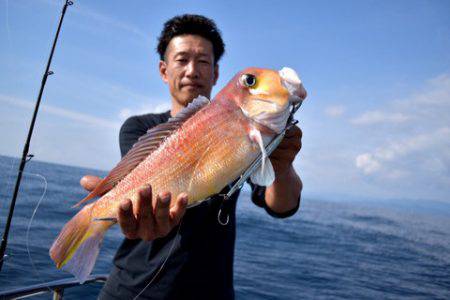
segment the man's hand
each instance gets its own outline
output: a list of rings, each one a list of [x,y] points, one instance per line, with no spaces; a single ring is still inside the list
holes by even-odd
[[[275,171],[275,175],[284,175],[290,168],[296,156],[300,150],[302,145],[301,142],[302,132],[298,126],[293,126],[287,130],[283,139],[276,149],[272,153],[270,156],[270,159]]]
[[[125,236],[129,239],[135,239],[139,238],[143,240],[148,241],[165,236],[179,223],[186,210],[188,199],[187,194],[183,193],[178,196],[173,206],[171,208],[171,194],[167,192],[159,194],[154,199],[152,196],[152,190],[150,184],[140,189],[136,205],[134,208],[132,201],[128,199],[121,202],[119,209],[118,218],[119,224]]]
[[[134,207],[130,199],[123,200],[120,205],[118,215],[118,221],[122,231],[128,239],[141,239],[147,241],[162,237],[168,234],[180,221],[185,212],[188,203],[188,199],[185,193],[178,195],[174,205],[171,207],[171,194],[167,192],[159,195],[153,199],[152,194],[151,186],[149,185],[139,190],[136,208]],[[80,181],[81,186],[91,192],[103,178],[91,175],[86,175]]]
[[[299,204],[299,198],[301,194],[302,187],[302,183],[292,164],[301,147],[301,142],[302,132],[299,127],[294,126],[287,130],[283,139],[279,145],[269,157],[274,169],[275,175],[275,179],[274,183],[266,188],[265,197],[267,206],[273,211],[277,213],[283,213],[291,211]]]

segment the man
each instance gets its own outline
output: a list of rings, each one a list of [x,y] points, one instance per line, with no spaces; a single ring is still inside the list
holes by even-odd
[[[113,269],[108,280],[100,294],[100,299],[132,299],[137,296],[152,299],[234,299],[233,278],[233,261],[235,234],[235,209],[239,191],[223,207],[221,196],[216,196],[186,211],[187,199],[186,194],[172,195],[168,192],[152,196],[151,187],[142,187],[136,208],[129,199],[122,202],[119,211],[119,224],[126,238],[115,256]],[[211,91],[219,76],[219,61],[224,51],[224,44],[217,28],[213,21],[202,16],[194,15],[184,15],[173,18],[166,22],[159,39],[158,52],[160,56],[159,70],[162,80],[168,85],[172,103],[170,111],[160,114],[150,114],[132,117],[125,122],[120,131],[120,144],[122,156],[126,154],[139,137],[152,127],[167,121],[170,116],[174,116],[200,94],[210,98]],[[268,213],[276,217],[286,217],[295,213],[299,206],[302,184],[292,165],[293,160],[301,147],[301,131],[297,126],[288,131],[283,141],[270,157],[276,176],[275,182],[267,188],[252,185],[252,199],[255,204],[265,208]],[[89,191],[97,184],[99,179],[92,176],[85,176],[80,183]],[[222,207],[230,217],[227,225],[220,224],[217,219],[218,212]],[[228,188],[221,192],[227,192]]]

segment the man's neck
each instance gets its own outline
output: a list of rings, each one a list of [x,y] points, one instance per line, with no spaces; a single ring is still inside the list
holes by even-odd
[[[178,113],[180,111],[185,107],[179,104],[179,103],[172,99],[171,112],[170,110],[171,117],[175,117]]]

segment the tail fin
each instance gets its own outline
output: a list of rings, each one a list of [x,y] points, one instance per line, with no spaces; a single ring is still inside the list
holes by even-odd
[[[82,283],[87,279],[93,268],[98,255],[104,234],[109,227],[107,222],[95,222],[91,221],[91,215],[92,205],[87,205],[72,218],[64,227],[54,242],[49,252],[52,259],[56,264],[57,268],[63,268],[71,273]]]

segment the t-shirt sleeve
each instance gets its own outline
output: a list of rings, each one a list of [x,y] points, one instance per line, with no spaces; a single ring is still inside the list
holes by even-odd
[[[145,134],[149,128],[137,117],[139,116],[134,116],[127,119],[122,126],[120,130],[119,137],[120,148],[122,157],[126,155],[126,154],[138,140],[141,136]]]
[[[257,185],[251,182],[251,180],[247,180],[248,183],[251,187],[252,191],[251,196],[252,202],[256,205],[265,209],[267,213],[273,217],[278,218],[285,218],[289,217],[293,215],[298,211],[300,203],[300,195],[297,202],[297,205],[292,209],[283,213],[278,213],[270,209],[267,205],[265,199],[265,195],[266,187]]]

